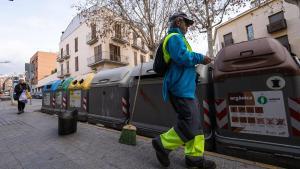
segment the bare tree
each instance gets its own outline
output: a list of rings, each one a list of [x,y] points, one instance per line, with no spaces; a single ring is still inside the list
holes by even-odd
[[[213,34],[213,28],[222,23],[224,16],[228,14],[233,12],[237,12],[241,6],[245,7],[247,2],[250,0],[184,0],[187,11],[189,12],[194,19],[196,23],[194,28],[195,28],[201,33],[206,33],[207,35],[208,50],[208,54],[211,58],[213,55],[213,46],[215,42],[216,37],[216,33]]]
[[[132,32],[143,41],[150,51],[150,52],[154,52],[156,47],[166,32],[168,25],[168,17],[176,11],[180,10],[181,4],[181,0],[86,0],[85,3],[80,4],[76,5],[77,9],[79,10],[83,17],[85,17],[88,24],[90,25],[94,23],[101,25],[97,31],[101,38],[102,37],[106,36],[113,32],[115,24],[122,25],[122,35],[127,37],[127,39],[132,38]]]

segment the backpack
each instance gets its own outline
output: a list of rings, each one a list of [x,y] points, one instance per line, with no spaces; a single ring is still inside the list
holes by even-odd
[[[155,57],[153,65],[153,70],[158,74],[162,76],[164,76],[168,69],[171,61],[170,59],[169,62],[166,62],[164,56],[165,58],[163,48],[164,42],[166,46],[166,44],[169,38],[174,35],[179,33],[172,33],[167,36],[162,39],[164,40],[161,40],[159,45],[156,51]],[[166,39],[166,43],[165,41]]]

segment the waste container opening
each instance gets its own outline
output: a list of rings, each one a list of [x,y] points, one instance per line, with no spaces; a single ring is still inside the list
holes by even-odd
[[[79,84],[82,84],[84,81],[84,79],[81,79],[79,82]]]
[[[78,110],[76,109],[70,112],[62,112],[59,114],[58,123],[58,134],[61,135],[66,135],[74,133],[77,131],[77,126]]]

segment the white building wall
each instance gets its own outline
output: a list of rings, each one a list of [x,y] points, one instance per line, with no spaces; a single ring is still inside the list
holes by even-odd
[[[109,44],[113,44],[119,46],[120,46],[121,60],[123,61],[127,61],[130,67],[136,66],[134,64],[134,51],[138,52],[137,53],[137,63],[140,63],[140,55],[146,56],[146,61],[150,60],[149,52],[146,54],[142,53],[141,51],[131,47],[132,39],[128,39],[129,43],[127,45],[118,43],[112,40],[111,36],[107,36],[107,37],[103,39],[99,39],[95,44],[91,45],[87,44],[86,41],[87,35],[91,32],[91,28],[85,23],[83,19],[78,19],[78,16],[73,19],[64,33],[62,34],[61,39],[59,46],[59,50],[63,49],[64,53],[66,53],[66,45],[69,44],[69,51],[70,59],[64,59],[64,61],[60,63],[57,63],[57,69],[60,74],[60,65],[63,64],[64,73],[67,68],[67,61],[69,61],[69,72],[71,77],[74,77],[95,71],[90,67],[88,65],[88,58],[94,56],[94,48],[100,44],[102,45],[103,58],[109,59]],[[105,64],[105,66],[100,68],[101,70],[114,68],[116,65],[109,64]],[[75,57],[78,57],[79,61],[79,70],[75,72]],[[75,52],[75,40],[76,36],[78,39],[78,50],[79,51]],[[142,40],[138,39],[138,45],[141,45],[141,41]],[[99,25],[99,26],[101,30],[101,25]]]
[[[260,7],[256,9],[253,9],[240,15],[221,25],[217,29],[217,36],[215,46],[215,55],[223,48],[221,43],[225,41],[224,40],[223,36],[231,32],[232,32],[232,36],[234,43],[238,43],[243,41],[247,41],[247,35],[246,26],[252,23],[254,32],[254,39],[265,37],[271,37],[275,38],[283,36],[288,34],[289,44],[290,42],[292,52],[300,56],[300,28],[299,9],[294,5],[283,2],[283,0],[275,0],[267,5]],[[269,24],[269,20],[268,16],[276,13],[282,10],[284,11],[284,16],[287,22],[287,29],[275,33],[269,34],[267,30],[267,25]]]

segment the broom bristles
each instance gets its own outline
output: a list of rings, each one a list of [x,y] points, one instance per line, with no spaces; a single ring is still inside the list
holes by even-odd
[[[136,127],[132,125],[126,125],[122,128],[121,135],[119,141],[119,143],[130,145],[136,145]]]

